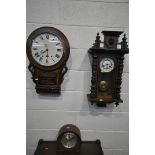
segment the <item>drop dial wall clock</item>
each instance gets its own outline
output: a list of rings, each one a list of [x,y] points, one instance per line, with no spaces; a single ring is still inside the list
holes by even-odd
[[[122,80],[123,66],[124,55],[129,52],[126,35],[125,34],[120,43],[118,42],[119,38],[119,36],[124,32],[116,31],[101,31],[104,36],[104,41],[100,41],[100,37],[98,32],[94,45],[93,43],[93,47],[89,49],[89,52],[92,57],[92,72],[91,87],[91,91],[89,95],[88,93],[88,99],[92,104],[96,103],[99,106],[105,106],[110,103],[115,103],[117,107],[119,103],[119,102],[123,102],[121,98],[120,97],[120,93]]]
[[[32,75],[33,82],[36,84],[36,88],[35,88],[37,93],[55,93],[60,94],[60,90],[61,90],[60,86],[63,80],[63,76],[67,71],[66,63],[68,59],[70,52],[70,48],[69,43],[67,39],[63,33],[57,29],[52,27],[41,27],[32,32],[29,37],[28,37],[26,46],[27,50],[27,56],[30,62],[30,63],[28,68]]]
[[[59,131],[57,141],[57,153],[60,154],[67,152],[70,153],[78,153],[80,152],[81,142],[81,134],[79,129],[75,126],[71,124],[70,124],[63,126]]]

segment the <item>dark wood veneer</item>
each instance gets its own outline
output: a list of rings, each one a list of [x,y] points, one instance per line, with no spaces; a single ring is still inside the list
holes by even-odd
[[[60,86],[63,80],[63,77],[66,72],[67,72],[68,68],[66,67],[66,63],[68,59],[70,52],[70,48],[69,43],[67,39],[63,33],[57,29],[52,27],[42,27],[37,29],[31,33],[27,40],[26,46],[27,56],[30,62],[28,68],[32,75],[33,82],[36,84],[36,92],[39,93],[47,93],[60,94],[60,90],[61,90]],[[39,35],[45,33],[49,33],[54,35],[57,36],[62,43],[64,51],[63,50],[63,55],[59,62],[51,66],[43,66],[37,63],[34,59],[32,55],[31,48],[33,40]]]
[[[101,41],[100,38],[99,33],[97,34],[95,42],[93,45],[93,47],[89,49],[89,53],[92,57],[92,70],[91,89],[91,93],[86,96],[88,96],[88,100],[93,104],[95,103],[99,106],[107,106],[105,105],[111,103],[115,102],[116,106],[120,103],[118,102],[123,102],[121,98],[120,97],[121,86],[122,80],[122,76],[124,64],[124,55],[128,53],[129,53],[129,51],[128,46],[126,41],[127,39],[125,34],[123,38],[122,37],[122,42],[118,43],[118,38],[122,32],[116,31],[103,31],[104,37],[104,41]],[[114,61],[115,67],[111,72],[107,73],[101,73],[99,64],[102,57],[104,58],[108,57],[113,59]],[[109,90],[102,92],[99,88],[99,84],[101,80],[101,79],[107,81],[110,85],[110,92]],[[121,49],[117,48],[117,44],[121,44]],[[101,45],[102,44],[105,46],[101,47]]]
[[[57,141],[57,153],[59,154],[67,152],[72,153],[76,153],[80,152],[81,142],[81,135],[80,131],[76,126],[71,124],[66,124],[68,125],[64,125],[59,131]],[[64,134],[66,133],[69,132],[74,133],[77,137],[78,139],[76,140],[78,140],[76,145],[75,146],[75,147],[68,149],[67,149],[62,145],[61,140]]]

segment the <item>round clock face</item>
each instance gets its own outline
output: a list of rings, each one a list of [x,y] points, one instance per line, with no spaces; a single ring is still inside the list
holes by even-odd
[[[110,58],[103,58],[100,63],[100,66],[101,72],[111,72],[114,68],[114,61]]]
[[[63,45],[61,41],[57,36],[50,33],[43,33],[37,36],[37,37],[33,39],[31,49],[33,59],[39,64],[43,66],[52,66],[56,64],[60,61],[62,57],[64,52]]]
[[[66,148],[72,148],[76,146],[74,145],[76,145],[78,140],[77,136],[73,133],[72,132],[68,132],[64,134],[61,140],[62,145]]]

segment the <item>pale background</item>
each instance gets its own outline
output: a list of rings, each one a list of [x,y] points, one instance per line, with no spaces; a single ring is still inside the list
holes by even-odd
[[[122,91],[121,95],[124,102],[117,107],[111,105],[104,109],[95,108],[89,105],[87,99],[86,94],[90,92],[91,70],[91,65],[87,52],[94,42],[97,32],[101,32],[103,30],[118,30],[125,31],[128,38],[128,0],[43,0],[27,0],[27,37],[35,29],[42,26],[52,26],[62,31],[68,39],[71,47],[71,53],[67,65],[69,69],[62,84],[62,95],[59,97],[45,96],[36,94],[34,85],[32,81],[30,72],[27,69],[27,155],[33,155],[37,145],[38,140],[42,138],[46,140],[56,140],[58,130],[66,123],[72,123],[78,126],[81,130],[83,140],[93,140],[100,139],[105,155],[128,155],[128,135],[128,113],[129,109],[128,105],[129,101],[128,96],[128,77],[129,73],[128,62],[128,55],[125,56],[125,63],[123,75]]]

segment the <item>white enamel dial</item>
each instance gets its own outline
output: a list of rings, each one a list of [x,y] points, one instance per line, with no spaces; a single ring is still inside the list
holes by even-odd
[[[62,145],[66,148],[71,148],[75,147],[75,146],[77,142],[77,137],[74,133],[70,132],[68,132],[64,134],[61,140]]]
[[[114,68],[114,61],[110,58],[103,58],[100,63],[100,66],[101,72],[109,72],[113,70]]]
[[[37,63],[43,66],[50,66],[54,65],[60,61],[63,55],[63,51],[64,52],[62,43],[57,36],[54,35],[49,33],[44,33],[39,35],[33,40],[31,48],[32,54],[32,56]]]

